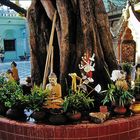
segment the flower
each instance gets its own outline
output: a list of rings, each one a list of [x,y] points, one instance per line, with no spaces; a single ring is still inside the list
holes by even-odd
[[[85,75],[84,74],[82,78],[83,80],[87,79],[87,76]]]
[[[99,84],[94,88],[95,90],[95,91],[99,93],[101,90],[101,85]]]
[[[131,81],[131,89],[134,89],[135,87],[135,82],[133,81]]]
[[[87,53],[84,53],[84,56],[80,59],[82,59],[80,65],[79,63],[79,68],[81,72],[83,82],[81,83],[86,85],[95,81],[94,80],[92,77],[92,72],[95,71],[95,67],[94,69],[95,65],[94,60],[95,54],[93,53],[94,54],[90,57],[91,56]]]
[[[93,78],[89,78],[91,77],[87,78],[87,79],[90,83],[94,82]]]
[[[94,71],[94,67],[89,64],[86,64],[84,68],[84,71],[87,73],[91,71]]]
[[[93,53],[92,57],[88,59],[91,61],[95,61],[94,56],[95,58],[95,54]]]
[[[85,85],[89,84],[89,80],[87,79],[83,81],[83,84],[87,84]]]
[[[116,80],[120,79],[125,75],[123,74],[122,74],[120,70],[114,70],[113,69],[112,74],[110,79],[115,82]]]

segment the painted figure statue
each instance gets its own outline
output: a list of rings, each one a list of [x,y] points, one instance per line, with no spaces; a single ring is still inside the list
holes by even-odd
[[[51,73],[49,76],[49,84],[46,85],[46,89],[49,89],[50,91],[50,93],[48,97],[46,102],[45,102],[43,106],[45,107],[43,108],[52,109],[57,109],[61,108],[61,104],[63,103],[63,99],[60,97],[62,97],[61,86],[58,82],[57,84],[57,78],[55,74],[56,73]]]
[[[11,63],[11,68],[13,80],[14,79],[18,84],[20,80],[19,78],[17,66],[17,65],[14,61]]]

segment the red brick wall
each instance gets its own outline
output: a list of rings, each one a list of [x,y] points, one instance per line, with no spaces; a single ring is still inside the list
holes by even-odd
[[[102,124],[92,124],[94,123],[87,124],[67,125],[58,126],[41,124],[36,124],[28,123],[18,122],[4,118],[0,118],[0,140],[140,140],[140,116],[135,116],[127,118],[122,118],[111,120],[109,120]]]

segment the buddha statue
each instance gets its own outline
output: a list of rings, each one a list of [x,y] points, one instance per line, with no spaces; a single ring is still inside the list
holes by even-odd
[[[61,106],[63,102],[63,99],[60,97],[62,97],[61,86],[58,82],[57,84],[57,78],[55,74],[56,73],[51,73],[48,78],[49,78],[49,82],[46,86],[46,90],[47,88],[50,92],[48,96],[47,100],[44,104],[43,107],[49,109],[57,109],[62,108]]]
[[[18,73],[17,65],[14,61],[11,63],[11,67],[12,75],[13,79],[19,84],[20,81]]]

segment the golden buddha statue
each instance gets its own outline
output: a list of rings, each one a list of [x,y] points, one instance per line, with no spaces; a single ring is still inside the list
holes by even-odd
[[[43,107],[49,109],[57,109],[61,108],[62,102],[63,104],[63,99],[60,97],[62,97],[61,86],[58,82],[57,84],[57,78],[55,74],[56,73],[51,73],[49,76],[49,84],[46,85],[46,89],[50,90],[50,92],[48,96],[47,100],[44,104]]]

